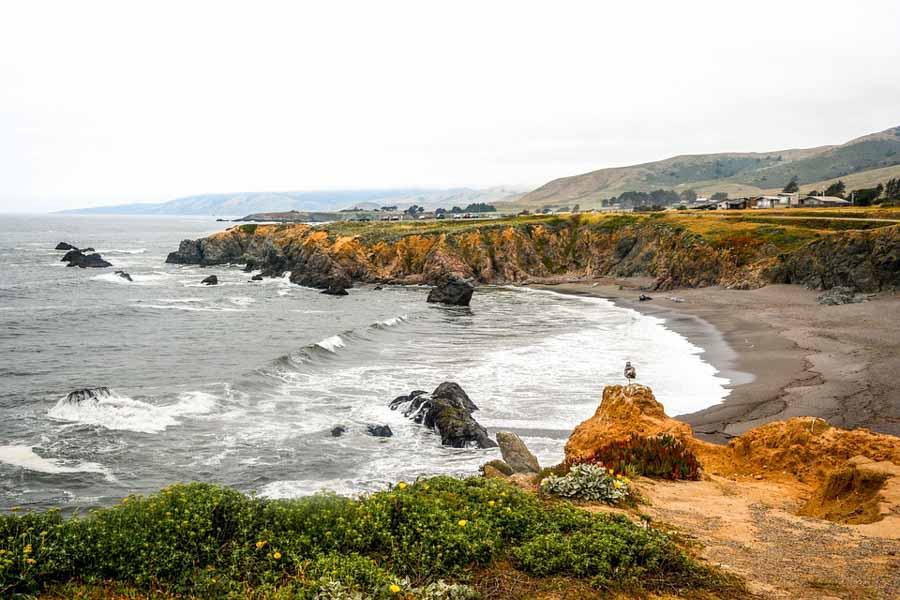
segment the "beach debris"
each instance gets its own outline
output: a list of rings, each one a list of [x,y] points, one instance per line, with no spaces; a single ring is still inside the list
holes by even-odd
[[[638,299],[638,300],[642,302],[652,300],[653,298],[648,295],[641,293]]]
[[[836,286],[819,295],[817,298],[818,303],[822,305],[839,305],[857,303],[862,302],[866,300],[866,296],[862,294],[857,294],[854,288],[843,286]]]
[[[674,296],[668,298],[669,300],[673,302],[680,303],[685,302],[685,299],[680,297]]]
[[[211,285],[217,285],[218,283],[218,279],[216,275],[210,275],[202,280],[200,284]]]
[[[441,435],[441,445],[458,448],[474,447],[481,448],[490,448],[497,447],[497,443],[490,437],[486,429],[471,416],[478,408],[456,382],[443,382],[430,394],[418,389],[405,396],[400,396],[391,401],[389,406],[391,410],[402,410],[405,417],[436,431]]]
[[[429,293],[427,298],[427,302],[458,306],[469,306],[474,290],[474,286],[467,280],[451,275],[446,275],[439,279]]]
[[[393,433],[391,429],[388,425],[369,424],[367,427],[367,433],[374,437],[392,437]]]
[[[540,473],[540,466],[537,459],[529,450],[525,444],[517,434],[507,431],[502,431],[497,433],[496,438],[502,454],[504,462],[516,473]]]
[[[636,369],[632,365],[630,361],[626,361],[626,363],[624,371],[624,375],[629,382],[636,379]]]

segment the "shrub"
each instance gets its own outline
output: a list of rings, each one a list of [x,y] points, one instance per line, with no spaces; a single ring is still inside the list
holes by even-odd
[[[633,434],[629,440],[609,444],[599,449],[583,463],[604,465],[618,472],[631,472],[645,476],[676,480],[684,479],[697,480],[700,476],[700,464],[696,457],[686,446],[684,442],[668,434],[650,437]]]
[[[542,480],[540,488],[543,492],[562,497],[573,498],[616,504],[621,502],[627,498],[629,493],[629,481],[621,475],[615,476],[603,466],[598,464],[577,464],[571,468],[567,474],[563,476],[551,475]]]
[[[554,572],[568,572],[616,585],[641,570],[661,580],[667,577],[686,578],[703,587],[706,571],[683,554],[668,536],[646,532],[639,526],[589,513],[564,502],[550,503],[497,479],[436,477],[355,499],[341,498],[329,493],[295,500],[271,500],[249,497],[228,488],[203,484],[174,485],[148,497],[131,496],[118,505],[94,511],[86,517],[63,519],[58,512],[0,517],[0,597],[34,594],[59,586],[114,586],[204,598],[406,598],[413,597],[458,599],[470,597],[471,590],[461,585],[475,569],[514,559],[527,573],[540,576],[551,562],[539,557],[559,554]],[[599,467],[585,465],[580,471],[595,472]],[[600,559],[582,555],[586,552],[599,553]]]

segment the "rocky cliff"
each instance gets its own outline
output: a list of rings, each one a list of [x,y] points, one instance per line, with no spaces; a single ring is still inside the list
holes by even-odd
[[[793,281],[826,288],[837,283],[853,285],[861,291],[876,291],[900,284],[900,261],[898,257],[899,227],[847,233],[833,233],[790,252],[776,244],[749,238],[753,243],[739,245],[722,243],[666,217],[576,215],[569,218],[516,219],[503,222],[464,226],[398,225],[393,229],[376,226],[351,228],[342,224],[314,227],[306,225],[242,225],[200,240],[184,240],[166,262],[205,265],[241,263],[275,277],[290,271],[291,282],[323,289],[334,285],[348,287],[354,282],[432,283],[449,274],[482,283],[512,283],[532,280],[643,276],[655,278],[657,289],[719,285],[737,288],[756,288],[770,281]]]

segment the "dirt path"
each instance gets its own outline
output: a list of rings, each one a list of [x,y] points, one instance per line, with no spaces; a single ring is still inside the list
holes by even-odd
[[[766,481],[742,482],[713,476],[710,480],[698,482],[640,482],[641,491],[650,503],[640,509],[655,521],[670,525],[689,539],[700,543],[702,558],[744,577],[751,592],[765,598],[826,599],[895,599],[900,589],[900,536],[896,530],[880,531],[878,525],[846,526],[794,515],[802,490],[785,485]]]

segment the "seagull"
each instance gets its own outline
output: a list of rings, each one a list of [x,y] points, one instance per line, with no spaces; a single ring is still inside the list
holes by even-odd
[[[632,365],[630,361],[626,361],[625,369],[624,370],[624,374],[627,380],[632,380],[636,379],[636,370]]]

